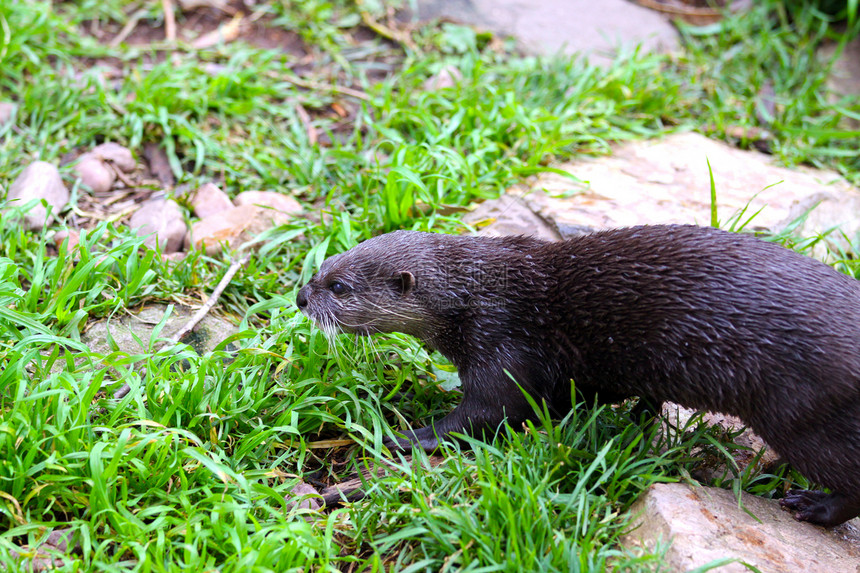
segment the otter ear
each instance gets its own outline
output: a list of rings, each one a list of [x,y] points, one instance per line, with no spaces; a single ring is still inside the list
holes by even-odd
[[[413,274],[407,271],[402,271],[394,274],[392,278],[392,282],[396,291],[402,296],[406,296],[414,289],[415,283],[415,278]]]

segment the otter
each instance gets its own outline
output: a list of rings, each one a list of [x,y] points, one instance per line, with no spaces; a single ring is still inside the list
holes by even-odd
[[[449,432],[494,430],[504,419],[515,426],[535,416],[524,391],[559,415],[572,409],[571,384],[609,404],[635,396],[656,404],[669,400],[690,408],[736,415],[800,472],[832,492],[793,490],[780,502],[799,519],[827,526],[837,525],[860,513],[860,282],[825,264],[754,236],[695,226],[657,225],[603,231],[559,242],[548,242],[524,236],[497,238],[400,231],[377,236],[323,262],[318,273],[297,293],[297,306],[324,329],[364,335],[394,331],[413,335],[444,355],[459,369],[463,401],[444,417],[388,446],[433,450]]]

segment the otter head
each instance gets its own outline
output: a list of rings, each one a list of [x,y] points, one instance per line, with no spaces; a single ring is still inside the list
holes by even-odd
[[[296,303],[300,310],[312,319],[327,333],[344,332],[365,335],[384,332],[401,332],[421,337],[424,333],[426,312],[415,295],[416,277],[409,269],[408,237],[411,233],[400,231],[371,239],[346,252],[326,259],[318,272],[297,294]]]

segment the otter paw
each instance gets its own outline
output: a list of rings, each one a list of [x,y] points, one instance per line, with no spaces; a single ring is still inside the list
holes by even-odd
[[[389,450],[393,452],[398,451],[406,452],[411,451],[416,444],[411,440],[407,438],[399,438],[392,439],[386,436],[382,441],[382,445]]]
[[[396,441],[387,437],[383,439],[383,445],[392,451],[410,451],[416,447],[420,447],[426,451],[430,452],[438,448],[439,442],[432,426],[428,426],[414,431],[409,431],[403,432],[405,437],[401,438],[396,438]]]
[[[851,505],[846,503],[845,496],[837,493],[828,494],[822,491],[800,490],[790,490],[780,502],[782,508],[792,511],[794,518],[799,521],[804,521],[824,526],[831,526],[839,524],[853,517]]]

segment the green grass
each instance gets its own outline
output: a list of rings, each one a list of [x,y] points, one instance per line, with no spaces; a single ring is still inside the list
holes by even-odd
[[[832,167],[858,183],[857,134],[841,126],[840,115],[860,115],[858,99],[830,103],[821,88],[827,70],[815,61],[814,48],[828,36],[844,42],[827,16],[804,5],[787,9],[775,1],[757,3],[751,13],[714,31],[687,31],[685,51],[673,57],[627,54],[606,71],[566,58],[524,58],[466,27],[444,24],[415,30],[413,47],[356,37],[361,15],[353,2],[270,3],[257,9],[263,22],[298,34],[315,63],[302,79],[328,88],[308,90],[291,81],[296,56],[237,42],[197,52],[180,46],[174,60],[147,46],[105,47],[89,32],[125,23],[131,10],[125,1],[9,2],[0,5],[0,100],[18,104],[15,127],[0,127],[0,187],[6,188],[34,157],[58,163],[64,154],[108,140],[127,144],[139,155],[144,143],[155,142],[165,150],[181,186],[216,180],[231,195],[254,189],[276,189],[299,198],[316,218],[274,230],[223,294],[217,312],[239,324],[239,332],[212,352],[199,356],[187,347],[164,351],[155,334],[147,352],[96,354],[79,341],[91,321],[122,316],[149,302],[200,302],[230,262],[196,252],[180,263],[166,263],[124,227],[102,222],[86,230],[78,247],[52,249],[53,229],[33,234],[20,228],[16,212],[0,213],[0,522],[0,560],[14,570],[24,567],[9,551],[36,545],[47,530],[72,528],[81,551],[63,556],[66,570],[379,571],[553,571],[652,570],[661,555],[633,556],[616,543],[631,518],[625,510],[651,483],[685,479],[703,455],[725,457],[731,437],[697,424],[654,445],[652,431],[629,423],[626,410],[579,408],[559,424],[542,423],[521,434],[503,429],[491,443],[474,442],[472,451],[444,450],[445,462],[434,468],[408,465],[372,482],[368,499],[325,514],[303,511],[285,502],[298,479],[332,481],[379,455],[382,437],[408,420],[422,424],[449,411],[458,398],[433,382],[445,366],[406,336],[376,337],[371,345],[343,338],[333,345],[294,310],[293,294],[324,258],[381,232],[402,228],[459,231],[463,226],[446,207],[465,207],[568,158],[608,152],[611,143],[696,128],[722,137],[731,126],[764,127],[780,160]],[[720,485],[777,497],[789,477],[731,470]],[[456,88],[427,92],[420,87],[429,76],[451,64],[464,74]],[[142,27],[162,25],[161,2],[141,1]],[[756,99],[767,84],[777,101],[773,117],[763,117]],[[328,145],[313,144],[295,106],[301,104]],[[366,447],[318,447],[323,440],[349,437]],[[339,94],[332,86],[352,87],[368,94],[365,102]],[[102,397],[124,383],[133,389],[119,403]],[[365,2],[369,16],[383,22],[384,12]],[[841,264],[857,277],[857,267],[846,252]],[[333,112],[333,103],[348,109],[348,122]],[[393,69],[391,76],[373,80],[378,69]]]

